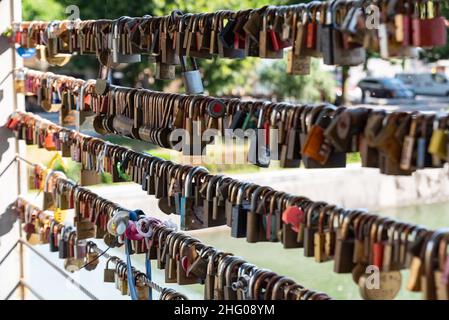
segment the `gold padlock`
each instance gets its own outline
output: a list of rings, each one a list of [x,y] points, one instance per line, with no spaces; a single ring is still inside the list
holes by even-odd
[[[433,133],[429,144],[428,151],[429,153],[442,159],[447,160],[447,149],[448,135],[446,131],[442,129],[436,129]]]

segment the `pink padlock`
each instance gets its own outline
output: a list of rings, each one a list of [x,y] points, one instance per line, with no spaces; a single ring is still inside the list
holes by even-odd
[[[296,206],[292,206],[287,208],[286,208],[282,215],[282,219],[283,223],[291,225],[291,229],[296,232],[300,231],[299,230],[300,224],[304,223],[304,211],[300,208]]]
[[[131,240],[142,240],[143,238],[144,237],[140,235],[137,230],[136,225],[134,221],[129,221],[128,223],[128,227],[127,227],[125,232],[126,238],[130,239]]]

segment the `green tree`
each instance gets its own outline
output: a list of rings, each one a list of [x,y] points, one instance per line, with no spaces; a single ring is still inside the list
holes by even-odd
[[[26,21],[33,20],[44,20],[48,21],[60,19],[64,18],[64,9],[63,5],[55,0],[22,0],[22,19]]]
[[[264,66],[259,70],[260,82],[265,87],[272,93],[277,100],[296,100],[306,102],[333,101],[334,97],[335,81],[330,73],[321,69],[320,61],[312,58],[310,75],[304,76],[295,76],[289,75],[285,72],[286,68],[286,63],[285,59]]]

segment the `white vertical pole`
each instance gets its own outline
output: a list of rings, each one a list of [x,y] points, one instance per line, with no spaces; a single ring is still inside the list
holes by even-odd
[[[24,98],[20,96],[15,96],[14,90],[13,69],[23,65],[22,59],[18,57],[14,49],[6,49],[7,44],[6,41],[1,41],[0,56],[0,125],[3,126],[11,113],[16,110],[24,110]],[[0,299],[3,298],[19,279],[24,278],[23,259],[23,249],[21,245],[17,254],[10,257],[11,261],[5,262],[0,268],[0,282],[3,284],[0,287]],[[16,166],[12,166],[0,179],[0,188],[1,192],[0,201],[0,214],[2,214],[7,206],[16,199],[18,194],[22,191],[20,186],[21,174],[22,169],[17,161]],[[14,158],[16,153],[23,153],[25,150],[23,143],[16,140],[8,129],[0,127],[0,168],[2,169]],[[11,25],[13,21],[21,21],[21,0],[4,0],[0,2],[0,32],[4,31]],[[20,224],[16,222],[11,232],[5,235],[0,238],[0,257],[15,243],[20,232]],[[18,291],[20,299],[25,299],[25,290],[22,285]]]

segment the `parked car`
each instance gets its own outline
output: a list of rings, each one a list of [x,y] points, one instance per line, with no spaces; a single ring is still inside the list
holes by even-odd
[[[393,78],[365,78],[358,83],[358,87],[361,89],[362,95],[361,99],[362,103],[365,103],[368,97],[372,98],[393,99],[414,99],[414,92],[406,88],[406,86],[399,79]]]
[[[444,96],[449,96],[449,77],[443,73],[422,73],[418,74],[408,73],[396,74],[396,78],[402,81],[408,89],[412,90],[416,95]]]

